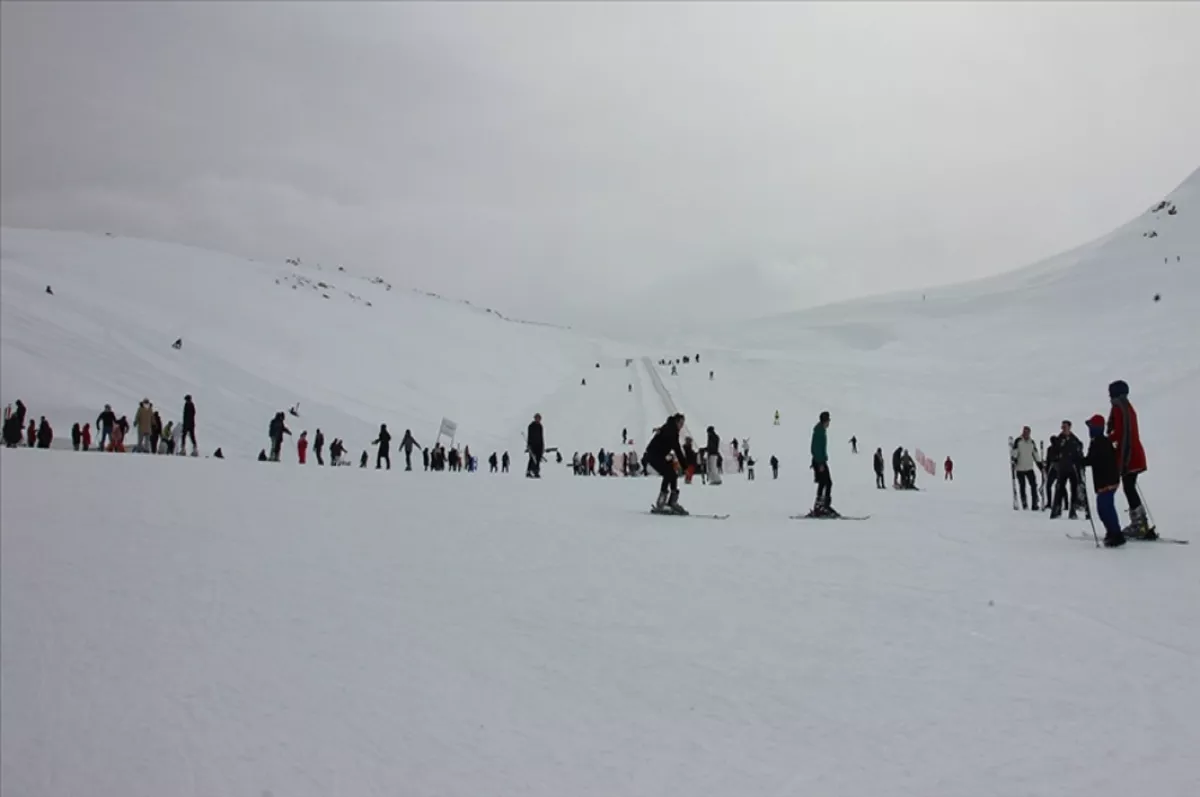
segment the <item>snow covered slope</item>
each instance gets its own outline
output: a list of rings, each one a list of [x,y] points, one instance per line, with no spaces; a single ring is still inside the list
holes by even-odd
[[[380,278],[355,276],[336,267],[313,267],[284,262],[268,264],[181,246],[107,236],[5,228],[0,235],[0,375],[6,403],[22,397],[34,415],[47,415],[61,439],[75,420],[94,419],[106,402],[131,418],[139,400],[149,396],[169,420],[179,420],[185,393],[196,396],[201,444],[207,453],[221,445],[227,456],[253,457],[264,444],[270,416],[299,402],[302,419],[288,419],[294,430],[322,428],[328,437],[341,436],[356,453],[386,421],[393,433],[410,427],[420,443],[432,442],[443,416],[459,423],[459,439],[479,450],[523,449],[520,436],[535,410],[575,410],[574,384],[612,368],[611,382],[625,389],[624,345],[589,339],[566,330],[505,319],[495,311],[393,288]],[[631,425],[646,415],[660,416],[656,396],[650,412],[631,394],[609,409],[612,421]],[[572,438],[559,415],[549,429]],[[185,341],[181,351],[170,348],[177,337]]]
[[[260,264],[177,247],[93,236],[4,230],[0,263],[0,380],[6,401],[20,396],[65,434],[70,419],[148,395],[172,411],[185,391],[197,396],[204,449],[220,444],[242,458],[224,461],[0,451],[0,791],[7,795],[537,795],[889,795],[921,797],[1191,797],[1200,792],[1200,639],[1194,412],[1200,404],[1200,173],[1152,211],[1102,241],[1021,272],[971,285],[772,318],[648,351],[500,318],[487,311],[407,293],[330,269]],[[519,459],[520,433],[534,409],[546,415],[548,442],[570,451],[618,447],[621,427],[639,440],[675,404],[695,434],[714,424],[725,440],[748,437],[759,464],[757,482],[730,474],[721,488],[685,487],[683,502],[695,512],[730,512],[728,521],[649,517],[655,479],[579,479],[554,466],[539,483],[512,476],[406,473],[252,464],[270,413],[300,400],[303,421],[362,448],[381,420],[428,438],[447,414],[476,453],[507,446]],[[1115,552],[1065,538],[1087,524],[1011,511],[1005,440],[1027,422],[1042,439],[1062,420],[1107,411],[1106,384],[1116,377],[1130,381],[1150,464],[1143,485],[1160,530],[1193,545],[1133,543]],[[873,489],[869,453],[901,445],[958,462],[954,483],[922,477],[920,493]],[[835,523],[787,520],[812,502],[808,432],[821,409],[830,409],[834,504],[869,521]],[[701,363],[657,370],[666,398],[641,361],[701,353]],[[778,482],[765,465],[772,452],[784,462]]]

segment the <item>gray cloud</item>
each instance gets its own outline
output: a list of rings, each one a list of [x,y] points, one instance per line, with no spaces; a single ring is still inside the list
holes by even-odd
[[[1188,3],[963,4],[257,3],[4,3],[1,8],[0,209],[6,225],[107,229],[261,256],[345,262],[406,284],[461,296],[545,320],[631,323],[719,307],[728,315],[755,314],[884,290],[970,278],[1014,267],[1106,232],[1170,189],[1197,165],[1200,5]]]

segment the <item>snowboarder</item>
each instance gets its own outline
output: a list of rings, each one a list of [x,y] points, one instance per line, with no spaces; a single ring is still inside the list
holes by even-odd
[[[822,410],[817,424],[813,428],[810,449],[814,474],[814,480],[817,485],[817,492],[814,506],[809,514],[815,517],[838,516],[831,503],[832,481],[828,464],[827,443],[827,431],[831,421],[830,413]]]
[[[196,409],[191,395],[187,394],[184,399],[181,433],[178,452],[180,456],[185,454],[188,440],[190,439],[192,446],[192,456],[199,456],[195,433],[196,415]],[[278,455],[274,458],[278,461]],[[282,436],[279,441],[282,443]],[[291,435],[290,431],[286,433]]]
[[[944,480],[953,481],[953,463],[951,457],[947,455],[944,465]]]
[[[540,478],[540,467],[545,447],[541,413],[536,413],[533,420],[529,425],[527,429],[526,441],[529,457],[526,474],[527,478]]]
[[[318,465],[323,467],[324,463],[322,453],[323,448],[325,443],[325,439],[322,431],[318,428],[315,433],[313,444],[313,450]]]
[[[849,441],[852,448],[852,454],[858,454],[857,444],[857,440],[856,436],[852,436]]]
[[[1115,506],[1115,493],[1121,482],[1116,452],[1112,443],[1105,435],[1105,418],[1097,413],[1086,421],[1090,440],[1086,458],[1086,465],[1091,469],[1093,485],[1096,496],[1096,505],[1097,513],[1105,529],[1104,546],[1109,547],[1118,547],[1125,544],[1126,538],[1120,527],[1119,519]]]
[[[300,465],[306,464],[306,457],[309,443],[306,430],[303,430],[297,441],[297,445],[298,461]]]
[[[26,408],[22,401],[18,399],[13,407],[6,408],[3,430],[3,436],[5,445],[10,448],[15,448],[20,445],[24,429],[24,421],[26,413]]]
[[[777,480],[779,473],[779,461],[776,455],[772,455],[770,459],[770,464],[772,471],[773,479]]]
[[[707,453],[706,471],[707,475],[707,483],[714,486],[722,484],[722,476],[719,465],[719,453],[720,439],[713,426],[707,426],[707,437],[705,449]]]
[[[368,463],[368,452],[364,449],[361,454],[359,464],[360,468],[365,469]]]
[[[1030,427],[1025,426],[1020,437],[1014,441],[1011,456],[1013,467],[1018,480],[1022,509],[1029,509],[1026,492],[1027,483],[1032,496],[1032,511],[1038,511],[1038,486],[1035,472],[1035,468],[1042,466],[1042,461],[1037,449],[1036,444],[1032,439]]]
[[[1128,502],[1131,521],[1129,529],[1133,536],[1146,539],[1157,539],[1157,532],[1150,526],[1147,512],[1137,487],[1138,475],[1147,469],[1146,457],[1140,437],[1137,413],[1128,398],[1129,387],[1122,379],[1109,384],[1111,408],[1107,423],[1108,438],[1116,448],[1118,471],[1121,477],[1122,488]]]
[[[376,469],[381,469],[383,462],[387,463],[387,470],[390,470],[390,444],[391,436],[387,429],[386,424],[381,424],[379,433],[376,439],[371,443],[378,445],[376,464]]]
[[[873,459],[873,464],[876,481],[876,485],[878,489],[886,489],[885,478],[885,460],[880,446],[875,453]]]
[[[652,439],[644,453],[643,460],[663,477],[658,498],[654,506],[654,511],[660,513],[688,514],[678,501],[679,495],[677,466],[683,462],[684,455],[678,438],[685,422],[684,414],[676,414],[668,418]]]

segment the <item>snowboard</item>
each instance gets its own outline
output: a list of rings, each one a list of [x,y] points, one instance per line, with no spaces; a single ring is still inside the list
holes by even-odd
[[[796,520],[854,520],[859,521],[869,519],[871,515],[859,516],[849,516],[845,515],[827,516],[815,516],[806,514],[804,515],[795,515],[789,516],[789,519]]]
[[[1189,540],[1165,537],[1161,536],[1153,540],[1148,540],[1126,535],[1126,543],[1163,543],[1183,545],[1189,544]],[[1088,535],[1084,535],[1067,532],[1066,535],[1070,539],[1095,543],[1094,537]]]
[[[684,518],[696,518],[718,520],[723,520],[729,518],[730,514],[680,514],[670,511],[662,510],[652,506],[649,514],[661,516],[668,516]]]

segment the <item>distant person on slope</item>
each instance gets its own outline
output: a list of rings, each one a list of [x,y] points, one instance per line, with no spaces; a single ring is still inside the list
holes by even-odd
[[[878,489],[886,489],[885,478],[885,460],[880,446],[875,453],[873,459],[873,464],[876,481],[876,485]]]
[[[837,516],[832,507],[832,480],[828,464],[827,441],[827,430],[831,421],[829,411],[824,411],[820,414],[818,422],[813,428],[810,449],[814,474],[814,480],[817,485],[816,501],[810,514],[814,516]]]
[[[1073,434],[1071,421],[1063,420],[1058,438],[1059,456],[1057,470],[1057,479],[1051,513],[1051,519],[1061,516],[1064,501],[1068,510],[1068,519],[1078,519],[1075,506],[1080,484],[1080,470],[1083,466],[1085,455],[1082,442]]]
[[[903,454],[903,447],[899,446],[894,451],[892,455],[892,466],[894,481],[894,488],[899,489],[901,485],[900,479]]]
[[[89,451],[91,445],[92,435],[90,425],[85,423],[81,432],[81,440],[82,450],[85,452]]]
[[[284,435],[290,436],[291,432],[286,425],[285,416],[284,412],[280,411],[275,414],[269,426],[269,436],[271,444],[271,452],[268,460],[279,463]],[[182,454],[185,448],[185,443],[181,438],[180,449],[180,454]]]
[[[509,452],[505,451],[502,456],[501,461],[501,473],[508,473],[510,466],[510,457]]]
[[[540,465],[545,448],[544,433],[541,414],[537,413],[527,429],[526,441],[529,458],[526,474],[527,478],[540,478]]]
[[[325,439],[322,431],[318,428],[315,433],[313,444],[313,450],[318,466],[323,466],[324,464],[322,453],[323,448],[325,443]]]
[[[40,424],[37,431],[37,447],[40,449],[50,449],[53,438],[53,431],[49,423],[45,417],[41,415],[40,420]]]
[[[195,433],[196,415],[196,408],[190,395],[185,395],[182,420],[182,426],[179,447],[179,455],[185,455],[188,440],[190,439],[192,446],[192,456],[197,457],[199,456]],[[282,437],[280,437],[280,445],[282,442]],[[290,431],[286,433],[291,435]],[[275,460],[278,461],[278,455]]]
[[[1123,490],[1129,506],[1131,522],[1129,533],[1143,539],[1157,539],[1156,531],[1150,526],[1147,512],[1137,488],[1138,475],[1147,469],[1147,461],[1140,437],[1137,413],[1128,398],[1129,387],[1124,381],[1119,380],[1109,384],[1109,394],[1112,407],[1107,423],[1108,438],[1116,448],[1118,466]]]
[[[81,449],[82,434],[82,430],[79,423],[75,422],[72,427],[71,432],[73,450],[78,451]]]
[[[390,444],[391,436],[387,429],[386,424],[381,424],[380,430],[377,438],[371,444],[378,444],[376,464],[376,469],[381,469],[382,463],[386,461],[387,465],[387,470],[390,470]]]
[[[1038,488],[1035,469],[1042,464],[1035,441],[1031,437],[1031,427],[1025,426],[1020,437],[1014,441],[1011,456],[1013,467],[1018,479],[1022,509],[1029,509],[1026,492],[1027,483],[1032,496],[1032,511],[1038,511]]]
[[[779,461],[776,455],[772,455],[769,462],[772,470],[773,479],[777,480],[779,473]]]
[[[720,438],[711,424],[706,430],[707,436],[705,449],[707,453],[706,471],[707,475],[707,483],[714,486],[722,484],[722,477],[719,458]]]
[[[306,456],[309,443],[306,430],[303,430],[297,441],[297,445],[298,461],[300,465],[306,464]]]
[[[680,445],[679,436],[685,421],[683,414],[675,414],[667,419],[654,436],[644,452],[643,460],[663,477],[657,501],[654,506],[654,511],[678,514],[687,514],[686,510],[678,503],[679,496],[677,463],[681,464],[684,460],[683,450]]]
[[[146,398],[140,402],[134,418],[134,426],[137,431],[137,440],[135,451],[142,453],[152,453],[150,449],[150,439],[153,422],[153,411],[150,399]]]
[[[1088,428],[1090,441],[1085,463],[1091,470],[1096,499],[1097,513],[1105,529],[1104,546],[1109,547],[1118,547],[1125,544],[1126,539],[1121,529],[1115,505],[1115,495],[1121,481],[1117,456],[1112,443],[1105,435],[1105,418],[1098,414],[1091,417],[1086,423]]]
[[[951,457],[947,455],[944,465],[944,480],[953,480],[953,463]]]
[[[852,448],[852,454],[858,454],[857,441],[858,443],[856,436],[852,436],[849,441]]]
[[[112,438],[113,430],[117,421],[115,414],[110,404],[105,404],[103,411],[99,414],[96,420],[96,426],[100,433],[98,444],[98,448],[102,451],[107,450],[106,446],[111,442]]]
[[[411,459],[414,446],[420,447],[413,437],[410,430],[406,429],[404,435],[400,444],[400,448],[404,451],[405,459],[405,471],[412,471],[412,464]]]

